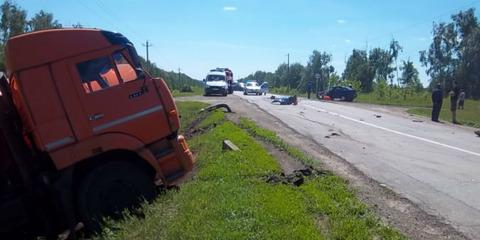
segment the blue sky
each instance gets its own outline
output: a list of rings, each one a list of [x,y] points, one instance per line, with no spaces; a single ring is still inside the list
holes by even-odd
[[[401,60],[411,59],[419,69],[422,82],[428,84],[428,78],[418,62],[418,51],[427,49],[431,41],[432,22],[449,21],[450,15],[464,9],[471,7],[480,8],[480,0],[413,0],[393,1],[367,0],[361,1],[321,0],[227,0],[178,0],[174,1],[110,0],[95,1],[77,0],[16,0],[18,4],[28,11],[29,17],[42,9],[52,13],[66,27],[78,22],[87,27],[93,27],[120,32],[127,36],[135,45],[140,55],[145,56],[145,48],[141,45],[147,40],[154,45],[150,49],[150,58],[160,67],[167,70],[180,70],[195,78],[202,79],[209,69],[217,67],[228,67],[233,70],[235,78],[243,77],[258,70],[274,71],[280,63],[287,62],[287,54],[290,53],[290,62],[306,64],[308,57],[314,49],[332,54],[333,58],[332,63],[340,75],[343,71],[346,60],[354,48],[363,49],[377,47],[387,48],[392,37],[396,38],[405,49],[400,56]]]

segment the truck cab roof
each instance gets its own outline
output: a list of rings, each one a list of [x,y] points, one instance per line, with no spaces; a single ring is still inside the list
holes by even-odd
[[[13,72],[62,59],[70,56],[74,56],[83,53],[108,47],[115,44],[130,43],[123,35],[98,29],[54,29],[37,31],[23,34],[10,38],[7,43],[5,49],[6,63],[7,75]]]

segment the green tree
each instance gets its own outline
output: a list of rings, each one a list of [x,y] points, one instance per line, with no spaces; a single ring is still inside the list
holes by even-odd
[[[399,82],[398,65],[397,61],[398,59],[399,53],[403,51],[403,49],[400,45],[398,41],[394,39],[392,39],[392,41],[390,43],[390,52],[389,52],[391,57],[395,63],[394,71],[396,72],[397,83],[400,84]],[[393,77],[394,76],[390,75],[390,85],[393,86]]]
[[[480,27],[474,9],[472,8],[465,11],[461,11],[451,16],[452,22],[434,24],[433,33],[433,41],[428,50],[420,52],[420,60],[423,65],[427,67],[427,73],[431,78],[431,87],[438,83],[444,84],[444,88],[448,89],[452,87],[454,80],[461,87],[465,89],[468,96],[475,98],[480,98]]]
[[[458,67],[456,73],[456,80],[459,85],[466,90],[467,95],[476,98],[480,98],[480,26],[478,20],[474,14],[474,9],[469,9],[466,11],[461,11],[457,14],[452,16],[452,19],[455,24],[455,29],[457,34],[458,44],[455,50],[459,60],[458,63]]]
[[[368,64],[373,72],[375,81],[378,83],[387,81],[388,77],[393,71],[394,70],[391,66],[392,62],[393,62],[393,58],[389,51],[379,48],[375,48],[370,51],[368,59]]]
[[[458,63],[454,52],[457,44],[457,40],[455,31],[455,27],[453,23],[447,24],[441,23],[439,24],[434,24],[433,35],[434,33],[433,41],[428,51],[422,51],[420,54],[420,60],[425,67],[427,67],[427,74],[430,75],[432,80],[431,85],[436,85],[436,83],[441,83],[446,87],[450,87],[454,81]]]
[[[275,74],[275,86],[273,87],[278,87],[287,86],[288,80],[287,76],[288,74],[288,65],[285,63],[281,63],[277,68],[274,74]]]
[[[401,84],[405,87],[419,91],[423,89],[423,86],[420,81],[419,77],[419,73],[417,69],[415,67],[412,61],[408,60],[409,61],[403,61],[403,63],[400,69],[402,72],[400,80]]]
[[[28,30],[31,31],[35,31],[45,29],[62,28],[62,26],[56,19],[55,21],[52,13],[48,13],[42,10],[36,14],[35,15],[32,19],[28,21]]]
[[[72,24],[72,27],[75,28],[84,28],[83,25],[77,22],[76,24]]]
[[[327,82],[331,73],[333,73],[335,70],[330,63],[332,58],[331,54],[325,52],[321,52],[314,50],[310,56],[303,76],[302,80],[297,88],[304,90],[307,82],[310,81],[316,82],[315,74],[320,74],[320,79],[317,86],[314,87],[318,90],[324,90],[327,86]]]
[[[0,4],[0,9],[2,16],[1,15],[0,25],[1,41],[3,45],[9,38],[14,36],[26,32],[27,22],[26,15],[27,17],[27,12],[17,5],[7,0],[1,6]]]
[[[369,64],[369,60],[366,51],[362,50],[354,49],[352,53],[347,61],[346,67],[343,73],[342,78],[346,81],[356,81],[360,82],[362,92],[371,92],[373,89],[373,80],[375,76],[375,72],[371,68]]]
[[[299,63],[293,63],[295,64],[291,64],[290,69],[288,85],[289,88],[292,89],[298,88],[303,78],[305,69],[304,66]]]
[[[5,70],[4,55],[4,46],[6,42],[10,37],[23,33],[26,29],[26,22],[27,24],[26,15],[26,11],[22,9],[17,5],[9,1],[5,1],[0,7],[1,14],[0,23],[0,71]]]

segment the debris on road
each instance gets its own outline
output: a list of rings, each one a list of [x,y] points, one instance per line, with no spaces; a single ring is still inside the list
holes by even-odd
[[[240,150],[234,143],[227,139],[223,141],[222,149],[226,150],[235,151],[240,151]]]
[[[333,132],[329,135],[326,135],[325,138],[330,138],[334,136],[339,136],[341,135],[335,132]]]
[[[273,96],[269,97],[272,99],[272,104],[274,103],[278,103],[281,105],[296,105],[298,104],[298,100],[296,95],[292,95],[294,96]]]
[[[414,122],[419,122],[417,123],[425,122],[422,120],[415,119],[411,121]]]
[[[323,176],[327,174],[328,174],[328,172],[316,169],[311,166],[310,166],[305,167],[305,168],[293,171],[293,173],[291,174],[285,175],[284,173],[267,176],[266,182],[269,183],[276,184],[281,183],[286,185],[291,184],[298,187],[302,185],[305,181],[306,177],[310,178],[314,178]]]
[[[383,116],[376,114],[373,115],[377,118],[381,118]]]
[[[480,130],[478,130],[474,132],[479,138],[480,136]]]
[[[207,111],[210,112],[217,109],[221,108],[225,108],[226,112],[232,113],[230,112],[232,112],[230,107],[226,104],[222,103],[223,104],[218,104],[210,106],[206,108],[200,110],[200,113]]]

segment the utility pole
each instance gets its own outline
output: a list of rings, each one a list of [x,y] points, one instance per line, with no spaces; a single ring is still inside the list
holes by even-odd
[[[289,71],[289,52],[287,55],[287,89],[290,90],[290,86]]]
[[[146,47],[146,55],[147,67],[150,68],[149,53],[149,47],[153,46],[152,44],[148,42],[148,39],[145,44],[141,44],[145,47]]]
[[[181,69],[179,67],[178,69],[178,84],[180,85],[179,88],[180,91],[182,87],[181,84],[180,79],[181,81],[181,72],[180,74]]]

